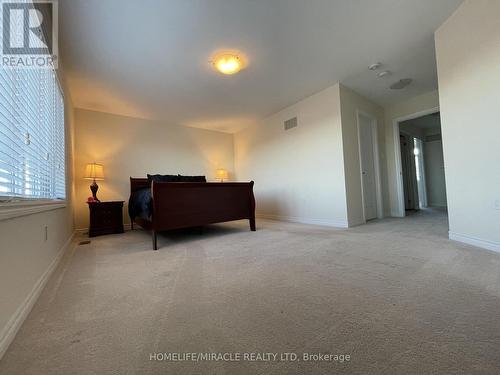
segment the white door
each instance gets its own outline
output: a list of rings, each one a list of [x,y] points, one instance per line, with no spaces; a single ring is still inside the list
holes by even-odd
[[[359,128],[360,162],[362,181],[365,220],[375,219],[377,216],[377,204],[376,181],[374,158],[374,148],[373,141],[374,139],[372,121],[371,119],[359,113]]]

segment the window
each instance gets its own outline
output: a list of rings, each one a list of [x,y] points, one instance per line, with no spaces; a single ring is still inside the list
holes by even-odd
[[[38,199],[65,199],[65,165],[64,100],[55,71],[48,69],[0,69],[0,197]]]

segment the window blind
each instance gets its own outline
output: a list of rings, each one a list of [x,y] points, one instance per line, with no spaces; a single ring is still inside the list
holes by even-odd
[[[0,68],[0,197],[42,199],[65,199],[65,149],[64,100],[55,71],[47,68]]]

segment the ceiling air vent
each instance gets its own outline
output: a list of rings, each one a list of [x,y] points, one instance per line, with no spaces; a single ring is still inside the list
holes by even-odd
[[[285,121],[284,124],[284,129],[285,131],[289,130],[298,126],[298,124],[297,117],[295,117]]]
[[[405,78],[393,83],[390,87],[390,89],[395,90],[399,90],[404,88],[411,84],[413,80],[410,78]]]

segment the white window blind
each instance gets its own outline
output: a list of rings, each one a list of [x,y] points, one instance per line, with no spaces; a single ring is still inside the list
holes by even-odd
[[[0,197],[6,197],[40,199],[65,199],[65,151],[64,118],[64,99],[55,72],[50,69],[45,69],[0,68]]]

